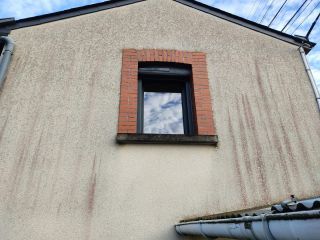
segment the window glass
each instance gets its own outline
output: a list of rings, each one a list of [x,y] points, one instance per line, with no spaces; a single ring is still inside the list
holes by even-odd
[[[191,75],[190,65],[169,63],[157,63],[139,63],[138,98],[138,110],[137,133],[155,134],[176,134],[193,135],[194,133],[193,122],[192,102],[190,85]]]
[[[143,131],[144,133],[163,134],[184,134],[183,116],[182,107],[182,93],[162,92],[144,92],[144,120]]]

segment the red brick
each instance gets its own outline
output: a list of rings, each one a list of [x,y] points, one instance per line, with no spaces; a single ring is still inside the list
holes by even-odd
[[[119,116],[119,122],[118,131],[125,133],[136,133],[137,99],[137,92],[138,65],[138,61],[154,61],[179,62],[193,65],[192,66],[193,76],[194,102],[195,106],[194,110],[195,118],[195,127],[199,135],[211,135],[215,133],[213,118],[213,114],[209,86],[206,59],[206,54],[201,52],[194,52],[171,50],[162,50],[146,49],[142,50],[128,49],[124,49],[123,53],[121,77]]]

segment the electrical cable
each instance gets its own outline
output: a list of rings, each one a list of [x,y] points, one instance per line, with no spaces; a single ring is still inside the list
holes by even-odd
[[[278,11],[277,12],[273,18],[270,22],[268,26],[269,28],[273,22],[281,11],[285,4],[286,4],[287,0],[285,0]]]
[[[305,37],[307,38],[305,39],[309,39],[309,36],[311,33],[318,20],[320,16],[320,13],[319,13],[314,21],[311,26]]]
[[[260,4],[262,8],[263,9],[265,8],[263,7],[265,6],[261,5],[261,2],[263,5],[263,0],[262,1],[262,2],[259,0],[259,3],[256,9],[255,10],[253,15],[252,16],[252,17],[256,16],[256,13],[257,15],[259,8],[260,10]]]
[[[299,13],[291,23],[292,24],[289,24],[286,31],[288,32],[289,30],[299,18],[301,15],[308,7],[313,1],[314,0],[310,0],[310,1]]]
[[[317,4],[311,11],[302,21],[294,30],[291,34],[293,35],[296,31],[305,21],[305,20],[309,19],[308,18],[315,10],[319,5],[320,4],[320,0]]]
[[[256,8],[257,3],[259,3],[259,1],[257,0],[255,0],[253,5],[252,6],[252,7],[249,12],[248,17],[248,19],[252,17],[253,15],[252,14]]]
[[[266,9],[267,9],[270,4],[271,3],[269,2],[274,0],[268,0],[266,4],[263,8],[261,12],[262,15],[265,10]],[[262,18],[260,21],[261,23]],[[260,17],[259,16],[259,18],[260,18]]]
[[[272,8],[272,3],[273,5],[274,0],[272,0],[267,9],[265,13],[260,22],[261,24],[267,15],[268,11]]]
[[[288,25],[300,10],[308,0],[305,0],[303,3],[294,14],[290,19],[285,25],[282,29],[281,32],[283,32],[283,31]]]

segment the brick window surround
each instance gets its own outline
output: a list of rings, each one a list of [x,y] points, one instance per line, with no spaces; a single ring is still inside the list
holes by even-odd
[[[198,136],[216,136],[209,86],[207,67],[206,58],[206,54],[202,52],[180,51],[174,50],[168,50],[146,49],[141,50],[131,49],[123,49],[122,64],[119,111],[118,128],[118,134],[124,134],[128,135],[137,133],[137,122],[138,100],[138,62],[161,62],[182,63],[191,65],[192,69],[192,73],[191,86],[193,94],[193,103],[195,135]]]

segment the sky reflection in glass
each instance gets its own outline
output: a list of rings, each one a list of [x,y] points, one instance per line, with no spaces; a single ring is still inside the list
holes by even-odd
[[[182,100],[181,93],[155,92],[144,92],[144,133],[163,134],[184,134],[183,122],[182,105]]]

